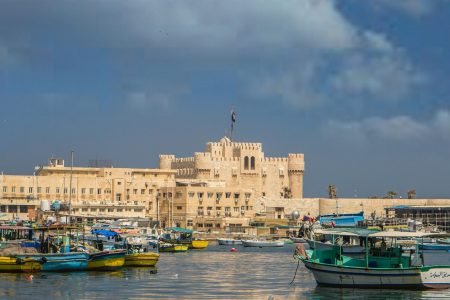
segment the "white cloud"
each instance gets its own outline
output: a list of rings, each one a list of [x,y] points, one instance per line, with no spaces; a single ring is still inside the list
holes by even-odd
[[[270,97],[282,102],[288,106],[303,109],[307,109],[319,106],[324,102],[323,94],[318,92],[313,84],[319,75],[318,66],[318,62],[311,59],[310,61],[299,65],[297,68],[289,70],[287,69],[274,73],[255,76],[248,76],[248,86],[247,91],[250,97],[257,99],[263,99]]]
[[[379,5],[386,6],[384,7],[395,9],[413,16],[421,16],[426,15],[432,12],[435,8],[435,6],[442,0],[377,0],[375,3]]]
[[[188,90],[182,86],[172,86],[170,89],[155,85],[154,87],[148,87],[144,89],[126,92],[124,96],[125,97],[125,101],[131,108],[139,110],[144,109],[153,108],[157,108],[167,110],[182,96],[189,92]]]
[[[377,55],[358,53],[344,58],[342,66],[332,80],[333,87],[340,93],[350,96],[365,96],[371,99],[382,100],[402,100],[407,98],[415,87],[420,85],[425,82],[425,76],[414,69],[411,63],[400,53],[393,52]]]
[[[450,138],[450,112],[446,110],[439,110],[430,120],[420,121],[408,116],[397,116],[390,118],[385,118],[375,117],[369,118],[359,121],[346,122],[333,120],[328,122],[323,131],[328,135],[336,136],[361,141],[368,141],[374,139],[394,141],[421,140],[440,137]]]
[[[21,36],[26,40],[46,40],[41,37],[74,42],[80,47],[108,48],[120,52],[129,49],[139,49],[139,53],[158,62],[167,61],[167,68],[176,69],[178,60],[197,67],[211,62],[224,68],[236,62],[240,69],[253,64],[249,70],[238,70],[250,96],[254,98],[271,98],[293,107],[307,109],[343,99],[405,99],[420,82],[421,77],[404,54],[393,45],[385,35],[359,28],[348,20],[338,9],[334,0],[287,0],[281,1],[239,0],[157,1],[123,1],[119,0],[59,1],[44,0],[39,2],[29,1],[26,5],[22,2],[13,1],[3,5],[0,11],[0,26],[11,29],[0,34]],[[156,94],[145,89],[134,89],[127,97],[132,104],[155,102],[164,107],[171,101],[164,91]]]

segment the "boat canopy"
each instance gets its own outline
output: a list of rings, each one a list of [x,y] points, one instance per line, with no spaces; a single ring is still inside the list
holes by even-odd
[[[183,233],[192,234],[193,232],[194,231],[189,229],[177,227],[169,227],[171,228],[166,228],[167,231]]]
[[[92,232],[92,234],[101,235],[108,237],[113,237],[118,235],[118,233],[113,231],[108,230],[94,229],[90,232]]]
[[[314,231],[315,234],[321,234],[345,236],[373,237],[386,238],[416,238],[436,236],[446,236],[446,233],[436,233],[414,232],[390,231],[383,231],[366,229],[354,228],[341,228],[337,229],[319,229]]]

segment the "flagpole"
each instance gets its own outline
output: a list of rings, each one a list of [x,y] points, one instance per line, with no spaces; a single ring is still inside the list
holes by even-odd
[[[232,140],[233,132],[234,128],[234,124],[236,121],[236,114],[233,108],[231,111],[231,125],[230,140]]]

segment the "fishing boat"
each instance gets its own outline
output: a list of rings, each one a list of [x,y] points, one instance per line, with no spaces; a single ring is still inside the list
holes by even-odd
[[[292,242],[297,243],[307,243],[307,240],[301,237],[294,237],[292,236],[289,238]]]
[[[365,248],[364,246],[348,244],[341,244],[342,249],[342,253],[347,254],[352,254],[363,253],[365,252]],[[331,242],[324,242],[312,240],[306,240],[309,245],[310,249],[315,249],[317,248],[322,249],[332,248],[336,245]]]
[[[43,263],[42,261],[31,258],[23,258],[25,259],[15,257],[7,256],[0,256],[0,272],[7,272],[22,273],[24,272],[29,273],[36,272],[40,271]]]
[[[285,246],[284,241],[280,240],[276,241],[277,240],[272,241],[266,240],[242,240],[242,243],[244,247],[281,247]]]
[[[125,258],[126,250],[112,250],[110,251],[103,251],[95,253],[90,254],[90,257],[88,263],[88,270],[113,270],[121,267],[125,265]]]
[[[26,254],[17,254],[16,257],[23,259],[31,259],[42,262],[41,271],[80,271],[88,269],[88,262],[90,258],[89,253],[81,252],[72,252],[70,253],[48,253]]]
[[[193,239],[193,230],[177,227],[171,227],[166,229],[166,233],[161,235],[160,240],[166,243],[171,244],[178,244],[187,245],[189,249],[203,249],[207,248],[209,244],[208,240],[202,239]]]
[[[159,253],[153,252],[145,252],[141,253],[134,253],[126,254],[125,257],[125,266],[131,266],[150,267],[154,267],[157,263],[160,257]]]
[[[423,258],[417,246],[415,250],[403,251],[402,246],[395,243],[398,238],[418,238],[436,234],[415,232],[373,231],[365,229],[341,229],[332,231],[321,230],[323,234],[332,234],[336,236],[354,236],[363,238],[366,251],[364,257],[350,257],[342,254],[342,247],[335,245],[329,248],[316,248],[312,250],[304,250],[303,245],[298,244],[294,257],[302,262],[313,274],[317,283],[323,285],[341,287],[362,288],[366,287],[377,288],[409,288],[413,289],[444,288],[450,287],[450,265],[424,265]],[[390,244],[385,242],[390,239]]]
[[[441,250],[446,251],[450,250],[450,244],[429,243],[422,243],[420,244],[419,245],[419,249],[424,250]]]
[[[231,238],[218,238],[217,240],[219,245],[242,245],[242,240],[235,239]]]
[[[159,244],[159,252],[172,252],[170,253],[184,252],[188,251],[189,248],[188,245],[179,244],[175,244],[165,243],[163,242]]]

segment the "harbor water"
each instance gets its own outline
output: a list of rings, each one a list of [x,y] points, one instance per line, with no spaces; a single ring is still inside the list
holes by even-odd
[[[151,298],[172,299],[337,299],[446,299],[450,298],[450,290],[409,291],[405,290],[349,289],[318,287],[311,273],[300,263],[293,283],[290,284],[296,271],[297,263],[293,258],[294,244],[279,248],[246,248],[236,245],[237,252],[230,252],[231,246],[212,245],[205,250],[191,251],[184,253],[162,253],[156,268],[124,268],[114,272],[39,273],[31,275],[25,274],[0,274],[0,299],[147,299]],[[450,254],[446,252],[438,252],[429,256],[443,264],[450,264]]]

